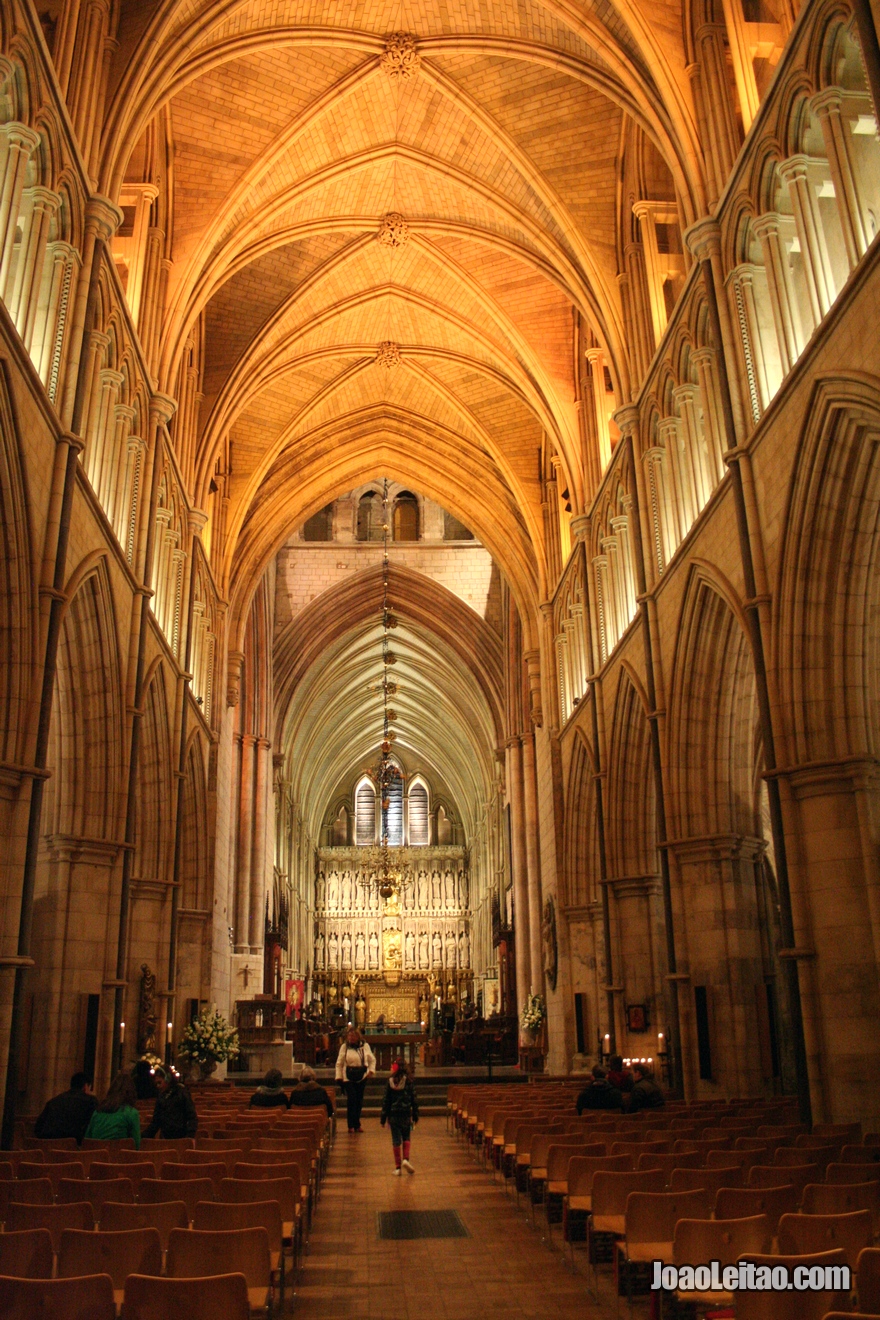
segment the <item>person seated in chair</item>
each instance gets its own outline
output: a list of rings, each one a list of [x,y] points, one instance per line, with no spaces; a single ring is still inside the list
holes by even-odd
[[[47,1102],[35,1123],[34,1134],[37,1138],[56,1140],[73,1137],[80,1144],[90,1120],[97,1106],[97,1101],[92,1092],[92,1081],[85,1072],[77,1072],[71,1077],[69,1090],[54,1097]]]
[[[652,1109],[664,1107],[665,1099],[662,1091],[654,1080],[652,1070],[645,1064],[634,1064],[633,1071],[635,1080],[633,1088],[628,1098],[627,1112],[632,1113],[637,1112],[643,1109]]]
[[[282,1087],[283,1077],[281,1071],[273,1068],[266,1073],[263,1083],[250,1098],[249,1106],[258,1107],[289,1107],[288,1097]]]
[[[290,1092],[289,1103],[289,1108],[308,1107],[324,1105],[330,1117],[333,1113],[333,1103],[325,1088],[318,1083],[314,1070],[309,1067],[303,1067],[299,1082]]]
[[[582,1114],[586,1110],[614,1110],[621,1111],[623,1107],[623,1096],[619,1089],[611,1085],[607,1078],[605,1069],[597,1065],[592,1070],[592,1082],[579,1094],[576,1105],[578,1115]]]

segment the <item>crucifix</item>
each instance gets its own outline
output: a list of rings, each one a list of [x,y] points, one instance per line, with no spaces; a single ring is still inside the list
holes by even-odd
[[[250,968],[247,964],[239,970],[244,980],[244,988],[247,990],[249,983]]]

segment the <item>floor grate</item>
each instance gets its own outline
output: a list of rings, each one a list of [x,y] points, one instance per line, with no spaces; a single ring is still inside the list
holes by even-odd
[[[468,1237],[468,1233],[457,1212],[453,1210],[431,1210],[427,1211],[402,1211],[382,1212],[378,1213],[378,1235],[380,1239],[390,1240],[441,1239]]]

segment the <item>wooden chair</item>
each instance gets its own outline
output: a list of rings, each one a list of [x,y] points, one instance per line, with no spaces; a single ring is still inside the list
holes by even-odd
[[[160,1181],[171,1182],[209,1179],[216,1187],[223,1178],[227,1176],[227,1167],[225,1161],[217,1161],[207,1164],[187,1164],[165,1163],[162,1167]]]
[[[880,1248],[868,1247],[860,1253],[857,1265],[857,1288],[860,1311],[880,1312]]]
[[[800,1203],[806,1185],[820,1181],[820,1170],[816,1164],[798,1166],[772,1166],[754,1165],[748,1172],[747,1185],[753,1187],[770,1187],[788,1184],[794,1186]]]
[[[32,1164],[23,1162],[19,1167],[18,1174],[19,1179],[38,1178],[46,1178],[51,1182],[53,1189],[53,1194],[57,1196],[58,1186],[61,1180],[65,1178],[84,1179],[85,1174],[82,1162],[49,1163],[45,1162]]]
[[[837,1158],[838,1162],[845,1163],[872,1165],[880,1165],[880,1148],[869,1146],[850,1144],[844,1144]]]
[[[676,1142],[663,1140],[614,1140],[609,1148],[612,1155],[623,1154],[631,1154],[635,1160],[642,1154],[672,1154]]]
[[[268,1236],[272,1276],[278,1278],[280,1293],[280,1309],[284,1310],[285,1280],[285,1255],[283,1249],[283,1223],[280,1206],[277,1201],[258,1202],[203,1202],[197,1206],[192,1229],[212,1232],[237,1230],[257,1227],[265,1229]]]
[[[216,1199],[215,1185],[211,1179],[199,1178],[188,1180],[179,1180],[172,1182],[160,1180],[143,1180],[139,1189],[139,1202],[145,1204],[166,1203],[172,1201],[181,1201],[185,1203],[190,1222],[198,1202]]]
[[[43,1228],[48,1229],[52,1238],[53,1250],[57,1255],[60,1245],[61,1235],[65,1229],[72,1228],[88,1231],[94,1229],[94,1214],[89,1203],[83,1202],[74,1204],[50,1205],[32,1205],[11,1203],[8,1208],[5,1228],[7,1232],[12,1232]],[[0,1307],[0,1315],[4,1314]]]
[[[277,1201],[281,1212],[284,1245],[292,1251],[295,1263],[303,1238],[301,1184],[293,1179],[288,1177],[256,1180],[225,1179],[221,1184],[216,1198],[218,1202],[236,1204],[271,1201]]]
[[[795,1213],[799,1205],[796,1189],[789,1184],[770,1188],[720,1188],[716,1194],[714,1216],[716,1220],[739,1219],[765,1215],[769,1221],[772,1237],[776,1236],[779,1221],[783,1214]]]
[[[23,1149],[31,1151],[38,1150],[42,1152],[55,1151],[69,1152],[79,1150],[79,1145],[75,1137],[64,1137],[60,1138],[23,1138]]]
[[[872,1180],[863,1183],[847,1184],[810,1184],[805,1187],[802,1200],[802,1212],[807,1215],[824,1215],[844,1214],[866,1210],[871,1213],[874,1233],[880,1232],[880,1183]]]
[[[184,1317],[188,1320],[216,1320],[219,1315],[225,1320],[250,1320],[250,1305],[246,1278],[243,1274],[232,1273],[200,1278],[154,1278],[150,1276],[131,1275],[126,1281],[120,1320],[167,1320],[171,1317]]]
[[[150,1204],[131,1204],[108,1201],[102,1207],[99,1226],[102,1232],[118,1232],[144,1228],[154,1228],[159,1234],[162,1250],[166,1250],[169,1236],[172,1228],[188,1228],[190,1220],[189,1212],[185,1203],[180,1200]]]
[[[133,1203],[135,1199],[134,1187],[130,1179],[119,1178],[98,1181],[73,1179],[63,1179],[59,1187],[57,1201],[61,1204],[71,1204],[79,1202],[88,1202],[92,1207],[96,1218],[99,1218],[104,1204],[108,1201]]]
[[[677,1152],[687,1153],[699,1152],[705,1157],[708,1152],[714,1150],[733,1150],[734,1139],[732,1135],[723,1137],[710,1139],[695,1138],[686,1140],[676,1138],[673,1149]]]
[[[24,1149],[2,1151],[2,1158],[5,1163],[12,1165],[14,1177],[18,1177],[18,1171],[22,1163],[41,1163],[45,1161],[44,1152]]]
[[[213,1274],[233,1272],[243,1274],[247,1282],[249,1304],[252,1310],[268,1308],[271,1288],[271,1269],[268,1231],[263,1227],[222,1231],[186,1230],[175,1229],[171,1231],[166,1259],[166,1273],[168,1277],[207,1277]]]
[[[767,1252],[771,1244],[770,1224],[765,1214],[734,1220],[679,1220],[674,1230],[673,1263],[679,1265],[719,1260],[722,1267],[733,1263],[747,1252]],[[713,1291],[677,1293],[679,1302],[688,1302],[700,1309],[733,1305],[733,1293],[723,1290]]]
[[[121,1306],[125,1281],[129,1274],[162,1275],[162,1248],[159,1232],[154,1228],[146,1227],[119,1231],[90,1231],[66,1230],[62,1233],[57,1265],[57,1277],[77,1277],[89,1274],[107,1273],[112,1279],[116,1307]]]
[[[116,1320],[116,1307],[111,1277],[104,1274],[83,1277],[48,1280],[44,1279],[0,1278],[0,1315],[5,1320],[111,1320]]]
[[[181,1151],[195,1148],[195,1138],[186,1138],[170,1139],[141,1137],[141,1152],[161,1150]]]
[[[50,1279],[53,1274],[53,1249],[51,1233],[46,1228],[0,1233],[0,1275],[34,1279]]]
[[[734,1149],[730,1150],[709,1151],[705,1157],[705,1168],[722,1168],[729,1169],[737,1166],[743,1169],[745,1178],[752,1165],[763,1161],[763,1152],[752,1152]]]
[[[663,1192],[659,1193],[632,1192],[627,1200],[625,1214],[625,1234],[623,1243],[617,1245],[621,1256],[628,1262],[647,1262],[657,1259],[669,1264],[672,1259],[675,1224],[682,1218],[695,1219],[711,1218],[713,1199],[703,1189],[678,1193]]]
[[[849,1290],[829,1290],[818,1292],[801,1292],[739,1291],[736,1296],[736,1320],[823,1320],[831,1309],[838,1311],[849,1306]],[[833,1250],[819,1253],[795,1255],[757,1255],[745,1252],[741,1259],[760,1265],[773,1267],[784,1266],[790,1271],[799,1266],[845,1266],[846,1258],[843,1250]]]
[[[638,1170],[662,1170],[665,1174],[668,1187],[671,1176],[673,1170],[679,1168],[700,1168],[702,1163],[702,1157],[699,1152],[685,1154],[659,1154],[643,1153],[638,1155]]]
[[[226,1150],[206,1150],[198,1149],[182,1152],[178,1162],[185,1165],[200,1166],[214,1166],[223,1162],[226,1170],[226,1176],[230,1176],[236,1163],[249,1157],[242,1148]]]
[[[298,1161],[287,1161],[283,1163],[260,1164],[236,1163],[232,1175],[235,1180],[260,1181],[288,1178],[299,1184],[301,1200],[306,1203],[309,1199],[310,1183],[310,1174],[306,1165]]]
[[[6,1221],[8,1208],[12,1203],[23,1204],[50,1205],[54,1203],[54,1190],[49,1179],[29,1179],[0,1183],[0,1220]]]
[[[860,1252],[873,1243],[873,1218],[870,1210],[858,1210],[850,1213],[836,1214],[790,1214],[782,1216],[778,1228],[778,1243],[781,1254],[814,1254],[840,1249],[844,1251],[851,1270],[855,1273]]]
[[[632,1192],[664,1192],[665,1178],[662,1170],[618,1172],[596,1170],[593,1180],[591,1192],[592,1202],[592,1228],[594,1232],[610,1233],[618,1237],[623,1237],[625,1230],[625,1216],[628,1197]]]
[[[837,1162],[838,1148],[833,1146],[811,1147],[795,1147],[780,1147],[774,1152],[773,1164],[782,1167],[790,1167],[805,1164],[817,1164],[823,1172],[831,1161]]]
[[[135,1143],[132,1137],[105,1140],[84,1138],[82,1144],[82,1150],[97,1149],[106,1151],[112,1157],[112,1153],[125,1149],[135,1150]]]
[[[244,1135],[240,1138],[220,1138],[197,1135],[195,1139],[195,1150],[207,1152],[225,1150],[241,1150],[244,1154],[249,1150],[252,1144],[252,1138]]]
[[[826,1123],[813,1124],[812,1133],[813,1137],[822,1138],[840,1139],[847,1143],[856,1144],[862,1142],[862,1127],[861,1122],[857,1122],[840,1124]]]
[[[670,1190],[674,1192],[703,1189],[713,1197],[721,1187],[742,1187],[744,1182],[743,1170],[738,1165],[726,1168],[677,1168],[672,1171],[670,1178]]]
[[[111,1162],[97,1161],[92,1163],[89,1177],[93,1180],[106,1180],[122,1178],[128,1178],[136,1188],[144,1178],[153,1178],[157,1175],[154,1163],[149,1159],[136,1162],[130,1161],[115,1161]]]
[[[861,1183],[867,1181],[880,1181],[880,1166],[875,1166],[871,1164],[836,1162],[830,1162],[825,1170],[825,1182],[831,1184]]]

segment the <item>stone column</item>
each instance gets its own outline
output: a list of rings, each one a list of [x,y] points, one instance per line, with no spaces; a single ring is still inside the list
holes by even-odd
[[[742,8],[741,0],[722,0],[725,23],[732,60],[744,132],[747,133],[759,108],[760,100],[755,77],[752,52]]]
[[[240,954],[250,953],[251,905],[251,886],[250,882],[252,861],[256,737],[252,734],[244,733],[238,736],[239,748],[239,794],[238,835],[235,860],[236,870],[235,899],[235,953]]]
[[[538,806],[534,736],[531,732],[521,737],[526,843],[526,860],[528,884],[530,966],[531,984],[535,993],[543,994],[543,961],[541,936],[542,894],[540,859]]]
[[[262,950],[264,943],[264,913],[267,888],[267,837],[269,794],[271,790],[270,759],[271,745],[264,737],[255,740],[255,781],[253,811],[253,840],[251,856],[249,932],[250,952],[254,955]]]
[[[43,269],[51,221],[61,201],[58,195],[43,187],[24,189],[22,196],[21,237],[12,285],[7,284],[5,299],[10,314],[26,347],[30,346],[40,290],[42,286]]]
[[[511,867],[513,872],[515,937],[516,985],[518,1010],[520,1014],[525,1006],[531,982],[531,957],[530,952],[528,882],[525,853],[525,822],[523,797],[522,752],[520,740],[516,735],[505,743],[507,792],[510,811]]]
[[[39,135],[24,124],[11,122],[0,127],[0,298],[8,302],[12,257],[15,243],[28,162],[33,151],[39,143]]]
[[[795,155],[780,163],[778,169],[779,175],[788,188],[800,244],[803,266],[814,325],[818,325],[829,309],[836,295],[830,260],[817,201],[815,185],[809,175],[816,163],[804,155]]]
[[[598,441],[600,470],[603,475],[611,458],[611,443],[604,377],[604,353],[600,348],[586,350],[586,358],[591,364],[593,393]]]
[[[810,108],[818,119],[821,127],[837,204],[847,261],[850,269],[855,267],[871,242],[871,236],[866,227],[856,183],[856,172],[851,152],[851,122],[845,121],[842,114],[844,91],[836,87],[828,87],[811,99]]]

